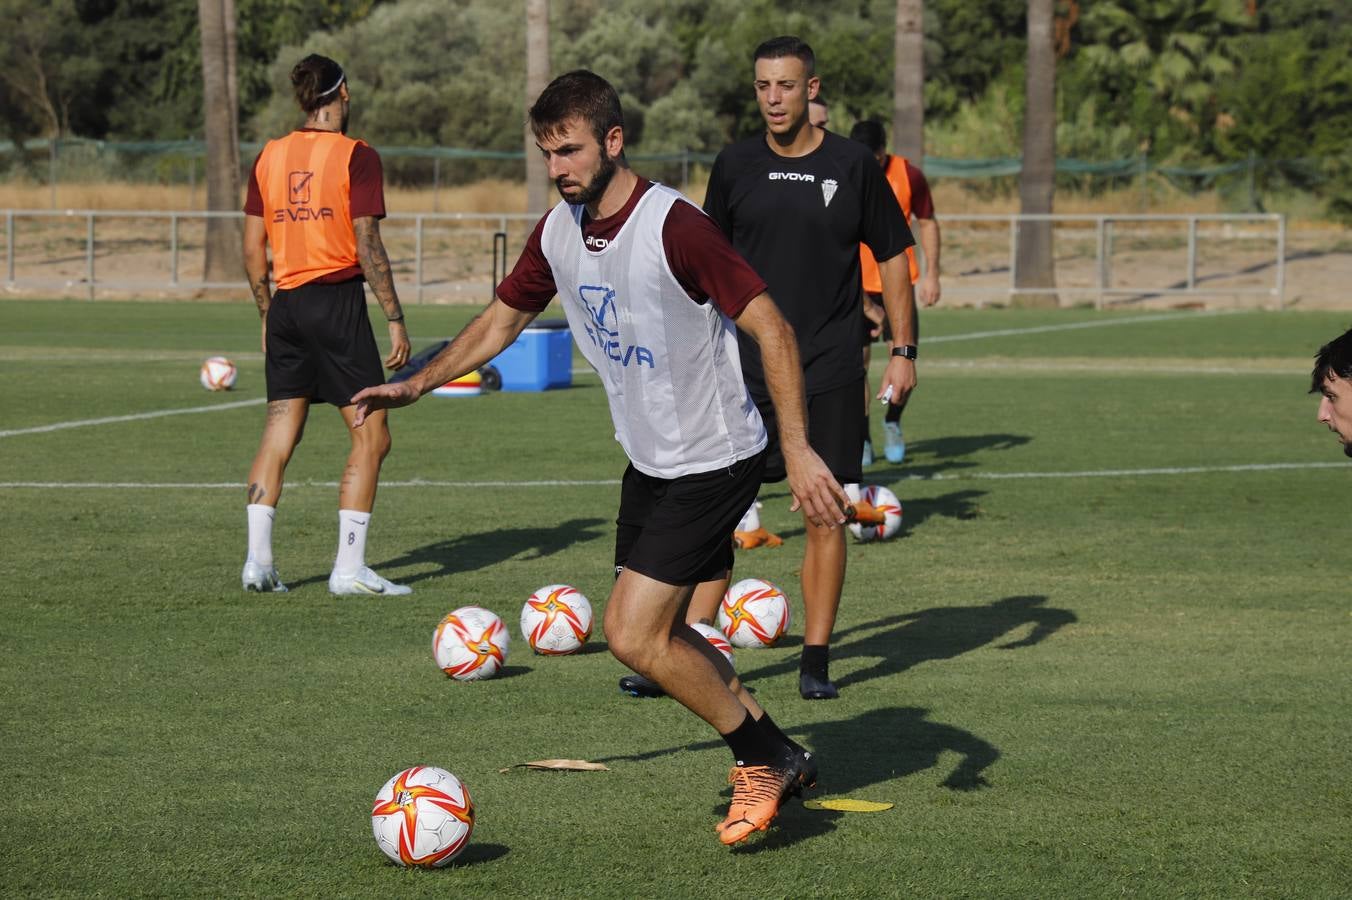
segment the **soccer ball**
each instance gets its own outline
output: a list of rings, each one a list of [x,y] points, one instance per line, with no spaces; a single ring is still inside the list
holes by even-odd
[[[520,622],[521,633],[527,642],[538,655],[565,655],[574,653],[580,649],[590,636],[593,623],[593,613],[588,599],[574,588],[563,583],[543,587],[534,592],[523,605]]]
[[[371,816],[373,834],[381,851],[398,865],[432,868],[446,866],[467,847],[474,825],[474,806],[468,791],[456,776],[443,769],[430,766],[414,766],[391,777],[376,795]]]
[[[502,620],[493,612],[478,606],[465,606],[454,611],[442,619],[434,632],[433,653],[437,664],[449,677],[463,681],[480,680],[494,676],[505,665],[509,644],[509,634]]]
[[[729,588],[718,610],[718,624],[733,646],[741,648],[770,647],[787,631],[790,623],[790,611],[787,597],[773,583],[753,578],[741,580]]]
[[[235,383],[237,375],[236,367],[229,359],[219,356],[214,356],[205,360],[202,364],[199,375],[200,384],[207,390],[213,392],[229,390]]]
[[[861,499],[884,513],[885,521],[880,525],[861,525],[853,522],[848,526],[850,531],[859,542],[889,539],[899,531],[903,517],[903,509],[898,499],[892,491],[882,486],[870,485],[863,488],[861,492]]]
[[[726,659],[729,664],[735,666],[732,646],[725,634],[713,626],[700,622],[689,625],[701,635]]]

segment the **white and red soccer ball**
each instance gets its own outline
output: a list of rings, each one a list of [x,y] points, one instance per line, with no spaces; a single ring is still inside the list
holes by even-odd
[[[860,542],[868,542],[888,539],[896,535],[900,529],[903,518],[902,505],[894,493],[886,487],[875,485],[868,485],[861,490],[860,499],[884,514],[884,523],[867,526],[852,522],[848,527],[853,536]]]
[[[433,868],[447,865],[467,847],[474,826],[475,810],[469,792],[456,776],[443,769],[430,766],[414,766],[391,777],[376,795],[371,815],[373,835],[381,851],[398,865]]]
[[[501,618],[489,610],[476,606],[467,606],[455,610],[443,618],[434,632],[433,653],[437,665],[447,676],[460,681],[480,680],[494,676],[505,664],[509,646],[509,634]]]
[[[199,381],[206,390],[215,392],[229,390],[234,386],[237,376],[237,369],[230,360],[222,356],[214,356],[205,360],[202,364],[199,375]]]
[[[769,647],[774,645],[788,630],[790,623],[790,609],[788,599],[780,589],[768,581],[751,578],[739,581],[728,589],[719,607],[717,620],[719,626],[733,646],[741,648]]]
[[[734,653],[733,648],[726,635],[717,628],[702,622],[691,623],[690,627],[697,632],[735,668]]]
[[[587,598],[573,587],[565,584],[551,584],[538,589],[526,601],[521,611],[520,626],[522,635],[535,653],[543,655],[567,655],[579,651],[591,635],[593,624],[592,608]]]

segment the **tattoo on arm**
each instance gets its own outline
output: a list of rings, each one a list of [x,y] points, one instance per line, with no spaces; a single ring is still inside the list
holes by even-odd
[[[268,276],[264,273],[263,277],[257,280],[251,280],[250,285],[259,314],[261,318],[265,316],[270,305],[271,295]]]
[[[366,279],[382,308],[387,319],[396,319],[402,316],[402,309],[395,289],[391,265],[380,236],[378,220],[373,217],[362,217],[354,222],[357,241],[357,252],[360,264]]]

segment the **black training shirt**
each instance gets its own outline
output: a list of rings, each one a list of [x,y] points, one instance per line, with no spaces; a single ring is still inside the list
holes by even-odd
[[[879,261],[890,259],[914,244],[914,238],[877,161],[863,144],[825,131],[821,145],[806,156],[791,158],[774,154],[763,134],[725,147],[714,163],[703,207],[767,284],[770,294],[796,332],[807,394],[816,394],[844,386],[863,375],[859,336],[862,295],[858,245],[866,243]],[[768,396],[756,342],[742,339],[739,343],[746,382],[756,396]]]

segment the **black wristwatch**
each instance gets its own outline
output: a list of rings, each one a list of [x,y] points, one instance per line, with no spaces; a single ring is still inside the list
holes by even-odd
[[[896,357],[901,357],[912,360],[917,359],[917,345],[904,345],[899,347],[893,347],[891,350],[891,356]]]

